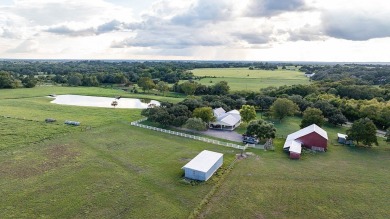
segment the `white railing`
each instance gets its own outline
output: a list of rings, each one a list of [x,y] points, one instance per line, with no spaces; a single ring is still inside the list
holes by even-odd
[[[230,147],[237,149],[245,150],[248,146],[246,144],[245,146],[239,145],[232,143],[223,142],[221,141],[207,138],[193,135],[184,133],[155,127],[141,124],[138,123],[145,121],[148,118],[144,118],[133,122],[131,122],[132,127],[133,126],[135,126],[147,129],[161,132],[179,136],[205,142],[208,143],[219,145],[223,146]]]

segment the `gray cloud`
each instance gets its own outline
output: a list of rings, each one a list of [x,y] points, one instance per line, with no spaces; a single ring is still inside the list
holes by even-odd
[[[212,0],[214,1],[206,0],[199,0],[196,5],[191,6],[188,10],[183,13],[173,17],[170,21],[174,24],[190,26],[202,25],[206,23],[215,22],[226,20],[232,18],[232,4],[229,4],[229,2],[222,0]]]
[[[266,44],[270,42],[272,40],[271,37],[272,32],[268,32],[260,33],[250,32],[252,33],[234,33],[233,36],[235,36],[237,39],[242,40],[250,44]]]
[[[76,37],[83,36],[87,36],[98,35],[111,32],[117,31],[121,31],[139,29],[143,27],[142,23],[126,23],[115,20],[102,24],[97,27],[92,27],[76,30],[68,27],[64,25],[59,26],[51,27],[45,30],[47,32],[56,34]]]
[[[252,17],[269,17],[281,14],[285,12],[296,11],[300,11],[308,9],[308,8],[305,3],[304,0],[252,0],[247,9],[246,15]]]
[[[284,31],[284,32],[289,34],[288,40],[291,41],[314,41],[323,40],[327,37],[324,34],[321,26],[315,26],[305,25],[305,26],[299,29],[294,30]]]
[[[322,17],[323,28],[326,35],[336,38],[351,40],[356,41],[363,41],[371,39],[376,38],[390,37],[390,17],[389,13],[383,13],[369,14],[359,11],[344,11],[329,11],[324,13]]]

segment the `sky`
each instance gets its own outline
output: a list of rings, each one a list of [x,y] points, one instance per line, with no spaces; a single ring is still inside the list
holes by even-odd
[[[48,0],[0,0],[0,58],[7,59],[130,59],[153,60],[206,60],[293,61],[347,62],[390,62],[390,1],[381,0],[228,0]]]

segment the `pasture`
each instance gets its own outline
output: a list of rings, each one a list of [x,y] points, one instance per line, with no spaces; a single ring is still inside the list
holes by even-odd
[[[221,81],[227,81],[232,91],[241,90],[246,90],[259,91],[259,89],[267,87],[272,86],[278,87],[283,85],[306,84],[310,83],[308,78],[305,77],[303,72],[292,70],[281,70],[281,69],[273,71],[269,70],[250,70],[246,68],[212,68],[208,69],[196,69],[192,70],[195,76],[205,77],[200,80],[199,83],[206,85],[212,85]]]
[[[122,95],[128,97],[133,95],[113,89],[91,88],[39,87],[31,89],[2,90],[0,94],[1,115],[0,120],[0,186],[2,194],[0,200],[0,218],[186,218],[204,201],[204,197],[220,182],[220,186],[197,216],[204,218],[388,218],[390,211],[387,207],[390,194],[388,183],[390,179],[390,145],[381,138],[379,147],[367,148],[357,148],[338,145],[335,138],[336,132],[344,132],[345,128],[325,126],[330,139],[329,150],[325,153],[307,153],[298,161],[290,160],[282,150],[284,139],[275,139],[275,152],[249,149],[255,154],[237,162],[231,172],[219,182],[221,171],[207,182],[194,186],[182,180],[183,172],[180,168],[202,150],[206,149],[224,153],[224,170],[233,160],[237,150],[130,126],[129,122],[142,118],[138,109],[114,109],[68,106],[51,104],[47,94],[74,94],[104,96]],[[275,122],[280,138],[299,128],[300,117],[288,117],[280,123]],[[74,120],[82,122],[80,128],[63,125],[63,120]],[[178,101],[177,98],[155,96],[156,100]],[[44,118],[57,118],[56,123],[44,123]]]

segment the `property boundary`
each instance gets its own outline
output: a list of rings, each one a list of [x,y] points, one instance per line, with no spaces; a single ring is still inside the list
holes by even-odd
[[[132,124],[130,125],[147,129],[161,132],[173,135],[179,136],[196,140],[204,142],[227,147],[244,150],[249,146],[245,145],[246,146],[239,145],[232,143],[223,142],[221,141],[207,138],[193,135],[183,133],[155,127],[141,124],[138,123],[145,121],[148,118],[144,118],[139,120],[130,123]]]

